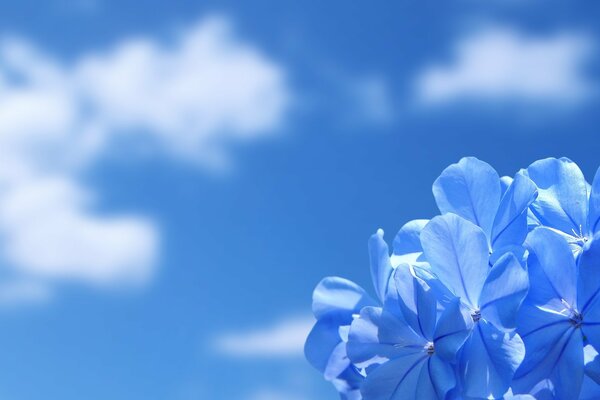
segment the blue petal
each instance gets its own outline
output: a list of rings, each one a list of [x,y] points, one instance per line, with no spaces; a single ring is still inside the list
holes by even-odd
[[[456,381],[453,369],[450,365],[442,360],[438,356],[434,355],[426,360],[426,365],[422,366],[416,389],[415,399],[437,399],[442,400],[446,399],[447,393],[456,386]]]
[[[521,245],[525,240],[527,233],[527,213],[529,205],[534,201],[537,196],[537,188],[533,182],[522,173],[518,173],[510,186],[502,198],[493,224],[491,240],[492,248],[495,250],[508,246]]]
[[[535,384],[533,388],[528,392],[534,396],[535,400],[556,400],[554,394],[554,385],[549,379],[545,379]]]
[[[391,360],[379,366],[368,374],[361,388],[361,392],[365,400],[390,400],[413,399],[419,398],[416,395],[421,369],[428,364],[425,362],[430,358],[424,353],[415,353],[403,357]]]
[[[347,350],[348,357],[358,366],[362,368],[391,359],[400,357],[415,353],[424,354],[424,347],[427,341],[412,330],[405,321],[390,313],[375,307],[365,307],[361,312],[359,317],[352,322],[348,339]]]
[[[597,383],[600,384],[600,356],[594,347],[590,345],[584,346],[584,354],[585,374]]]
[[[516,333],[506,333],[498,330],[492,325],[481,319],[475,327],[471,336],[463,348],[461,359],[461,371],[463,371],[463,385],[466,396],[478,398],[501,398],[508,389],[515,372],[525,356],[525,349],[521,338]]]
[[[502,195],[504,195],[512,183],[513,182],[513,178],[509,176],[503,176],[500,178],[501,190]]]
[[[516,328],[516,318],[517,312],[527,293],[529,286],[529,282],[528,275],[526,270],[512,253],[507,253],[498,260],[491,269],[483,287],[479,301],[481,314],[482,318],[493,324],[499,329],[510,330]]]
[[[489,258],[489,252],[486,237],[482,230],[468,221],[454,214],[446,214],[432,219],[423,230],[421,234],[421,240],[426,258],[431,265],[432,272],[458,297],[473,308],[477,308],[477,301],[489,270],[488,264]]]
[[[350,366],[340,375],[336,379],[332,380],[333,384],[338,391],[342,400],[362,400],[360,392],[360,387],[363,381],[364,381],[364,377],[357,371],[355,367]]]
[[[432,272],[430,266],[427,264],[418,265],[412,266],[412,270],[415,276],[427,283],[430,288],[432,289],[438,300],[442,305],[446,305],[456,299],[456,297],[452,291]]]
[[[569,317],[531,304],[526,301],[519,312],[518,319],[518,329],[527,350],[525,359],[517,372],[516,376],[521,377],[529,374],[537,368],[551,352],[553,347],[567,331],[572,327]],[[538,376],[527,390],[539,382],[540,378]]]
[[[527,237],[526,244],[530,250],[530,280],[536,283],[530,287],[530,298],[538,305],[547,305],[558,311],[564,308],[563,300],[571,306],[576,305],[576,265],[571,251],[566,241],[558,234],[547,228],[536,228]]]
[[[442,213],[454,213],[481,227],[488,237],[491,232],[492,224],[500,201],[501,191],[500,179],[496,171],[488,164],[472,157],[467,157],[460,160],[457,164],[453,164],[446,168],[433,184],[433,193],[438,207]]]
[[[428,340],[432,340],[436,322],[437,314],[437,303],[436,296],[428,285],[420,279],[414,276],[410,266],[406,264],[401,264],[394,270],[393,277],[385,304],[385,309],[400,316],[407,321],[413,330]]]
[[[588,221],[589,231],[592,235],[600,231],[600,167],[597,171],[592,184],[589,202],[589,210]]]
[[[376,234],[372,235],[369,241],[369,251],[370,257],[371,275],[375,290],[377,295],[382,303],[384,300],[388,282],[393,269],[391,264],[389,250],[387,243],[383,239],[384,234],[383,230],[379,229]]]
[[[328,318],[332,318],[338,321],[339,325],[349,325],[352,320],[352,315],[358,313],[362,307],[376,304],[374,301],[361,287],[350,281],[339,277],[326,277],[318,284],[313,293],[313,313],[317,319]]]
[[[581,393],[579,399],[580,400],[596,400],[600,399],[600,385],[590,378],[586,376],[584,376]]]
[[[530,207],[541,224],[561,231],[567,234],[579,233],[580,229],[585,230],[587,221],[588,207],[588,201],[587,184],[582,172],[576,164],[565,158],[558,159],[550,158],[534,162],[527,169],[527,173],[537,186],[539,193],[538,197]]]
[[[580,313],[584,315],[584,330],[590,342],[596,346],[600,346],[600,338],[598,329],[594,329],[594,334],[588,332],[591,328],[590,324],[595,324],[600,330],[600,235],[597,235],[594,239],[585,246],[584,250],[579,259],[579,271],[577,293],[577,302]]]
[[[534,368],[530,368],[524,375],[521,369],[518,371],[517,376],[513,384],[523,390],[534,386],[545,379],[549,379],[552,383],[554,390],[556,399],[577,399],[580,391],[584,373],[583,344],[583,338],[580,330],[570,325],[566,330],[563,330],[562,335],[556,339],[554,336],[542,340],[545,344],[546,348],[543,352],[544,356],[537,364]]]
[[[339,334],[339,325],[334,321],[330,319],[321,319],[315,324],[306,341],[304,348],[304,353],[306,358],[312,366],[324,374],[329,370],[327,378],[331,378],[331,371],[335,369],[342,364],[346,364],[340,369],[343,370],[349,365],[349,361],[344,355],[340,357],[339,350],[336,354],[336,350],[339,344],[343,344]]]
[[[457,354],[464,344],[473,328],[473,321],[469,310],[462,306],[458,299],[455,299],[447,304],[439,319],[435,329],[434,338],[435,352],[437,355],[450,362],[454,362],[457,358]]]
[[[398,265],[401,263],[407,263],[411,264],[419,261],[422,257],[422,248],[420,240],[420,234],[424,226],[427,224],[428,220],[418,219],[407,223],[400,229],[395,238],[393,244],[392,265]]]

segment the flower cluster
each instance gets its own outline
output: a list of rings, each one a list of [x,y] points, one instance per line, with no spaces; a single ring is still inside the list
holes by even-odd
[[[305,353],[309,362],[334,384],[344,400],[472,399],[600,399],[600,335],[600,169],[590,186],[576,164],[565,158],[539,160],[511,177],[500,177],[491,166],[475,158],[464,158],[443,171],[433,186],[433,194],[441,214],[429,220],[414,220],[403,226],[395,237],[391,254],[381,229],[370,238],[369,248],[374,297],[353,282],[337,277],[327,277],[319,283],[313,294],[313,310],[317,321],[306,342]]]

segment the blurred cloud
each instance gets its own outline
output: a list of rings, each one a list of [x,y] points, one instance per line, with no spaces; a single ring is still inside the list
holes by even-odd
[[[585,35],[565,32],[547,36],[530,36],[516,30],[504,27],[486,28],[462,39],[455,45],[452,61],[445,64],[432,65],[425,68],[416,80],[417,96],[420,103],[426,105],[440,104],[458,100],[515,100],[546,103],[574,103],[585,99],[592,93],[592,87],[584,72],[584,67],[592,52],[592,42]]]
[[[283,391],[279,391],[270,389],[264,389],[255,393],[248,398],[248,400],[308,400],[308,397],[299,396],[293,393]]]
[[[283,320],[269,327],[261,329],[225,334],[216,339],[216,347],[221,353],[231,357],[240,358],[288,358],[303,357],[303,353],[304,343],[314,323],[314,317],[297,317]]]
[[[134,40],[125,40],[102,52],[87,52],[67,63],[49,55],[23,39],[6,37],[0,40],[0,252],[18,278],[54,280],[63,279],[101,285],[146,282],[151,276],[157,260],[160,237],[158,229],[150,219],[131,214],[107,215],[94,212],[98,197],[81,179],[82,172],[94,165],[100,156],[119,145],[119,152],[132,152],[135,145],[150,145],[155,153],[205,167],[225,167],[229,164],[228,148],[231,142],[244,142],[275,133],[283,121],[291,96],[282,67],[267,58],[255,47],[236,38],[230,22],[225,17],[211,17],[180,33],[172,41],[164,42],[142,37]]]

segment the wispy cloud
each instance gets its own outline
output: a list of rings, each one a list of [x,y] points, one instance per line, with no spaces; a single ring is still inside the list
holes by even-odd
[[[216,347],[218,351],[228,356],[238,358],[294,358],[303,356],[303,351],[304,343],[314,323],[313,317],[296,317],[283,320],[265,328],[252,329],[246,331],[224,334],[216,339]]]
[[[133,214],[107,215],[93,212],[99,198],[80,178],[84,170],[93,166],[100,157],[118,144],[120,152],[132,153],[137,145],[149,145],[154,153],[199,166],[222,167],[229,163],[228,146],[233,142],[245,142],[275,133],[283,122],[291,96],[282,67],[262,54],[258,48],[237,38],[229,21],[222,17],[212,17],[181,31],[169,42],[144,37],[123,41],[103,51],[86,52],[69,62],[64,62],[20,38],[2,38],[0,45],[0,253],[18,279],[24,277],[49,280],[64,279],[104,285],[146,282],[151,277],[157,259],[160,236],[157,226],[148,218]]]
[[[547,103],[573,103],[583,100],[591,94],[591,85],[584,73],[584,67],[589,58],[592,48],[590,39],[584,35],[565,32],[547,36],[530,35],[505,27],[486,28],[463,38],[455,46],[452,60],[447,63],[427,66],[417,78],[417,96],[420,103],[427,105],[447,103],[456,100],[514,100]]]

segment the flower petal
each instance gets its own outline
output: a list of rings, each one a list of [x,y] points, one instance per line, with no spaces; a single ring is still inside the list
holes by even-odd
[[[589,206],[588,223],[589,231],[592,235],[600,231],[600,167],[597,171],[592,184],[589,202]]]
[[[437,317],[437,303],[436,296],[428,285],[422,280],[414,276],[411,267],[406,264],[401,264],[394,271],[384,309],[396,314],[407,321],[413,330],[428,340],[432,341]]]
[[[538,367],[544,360],[552,350],[553,346],[557,343],[567,330],[572,327],[568,316],[546,310],[531,304],[526,301],[520,309],[518,317],[518,326],[519,332],[527,350],[525,358],[515,376],[521,377],[530,373]],[[538,383],[539,379],[532,383],[534,384]]]
[[[476,325],[471,336],[463,348],[461,359],[461,371],[463,371],[463,382],[465,395],[469,397],[482,398],[501,398],[508,389],[515,372],[525,356],[525,348],[519,335],[500,331],[484,320],[480,320]]]
[[[586,375],[592,379],[597,383],[600,384],[600,356],[594,347],[590,345],[584,346],[584,357],[585,371]]]
[[[347,355],[358,367],[363,368],[378,363],[382,363],[388,360],[415,353],[425,354],[423,349],[426,344],[426,340],[413,331],[404,320],[380,308],[372,307],[364,307],[359,317],[353,321],[350,330],[347,347]]]
[[[407,263],[411,264],[419,261],[422,257],[422,248],[420,240],[420,234],[423,228],[428,222],[428,220],[418,219],[407,223],[400,229],[395,238],[393,244],[392,265],[398,265],[401,263]]]
[[[342,372],[349,364],[349,361],[346,356],[336,357],[340,355],[339,351],[334,355],[339,344],[343,344],[338,331],[339,325],[333,320],[328,318],[317,321],[309,334],[304,347],[304,353],[306,358],[312,366],[324,374],[329,370],[328,377],[331,377],[331,371],[341,364],[346,364],[341,368]]]
[[[512,253],[507,253],[498,260],[491,269],[483,287],[479,301],[481,314],[482,318],[491,323],[501,330],[513,330],[516,326],[516,318],[517,312],[526,295],[529,288],[529,281],[528,274],[526,270]]]
[[[326,277],[318,284],[313,293],[313,313],[317,319],[328,318],[332,318],[339,322],[339,325],[349,325],[352,321],[352,315],[358,313],[362,307],[368,306],[377,304],[361,287],[350,281],[339,277]]]
[[[432,219],[423,230],[421,234],[421,240],[426,258],[431,265],[432,272],[458,297],[473,308],[477,308],[477,301],[489,270],[488,266],[489,254],[487,240],[482,230],[470,222],[454,214],[446,214]]]
[[[433,193],[438,207],[442,213],[454,213],[481,227],[488,237],[491,232],[492,224],[500,201],[501,191],[500,179],[496,171],[488,164],[473,157],[466,157],[446,168],[433,184]]]
[[[447,304],[438,321],[434,336],[435,353],[444,359],[450,362],[454,362],[457,358],[457,354],[469,336],[473,327],[473,321],[469,311],[463,307],[458,299],[455,299]]]
[[[596,324],[600,329],[600,234],[585,246],[579,260],[579,271],[577,291],[577,302],[579,310],[584,316],[584,328],[588,327],[585,324]],[[600,336],[594,335],[589,335],[589,339],[595,346],[600,346]]]
[[[446,399],[447,393],[456,386],[456,380],[454,372],[450,364],[441,360],[436,354],[427,359],[426,364],[422,367],[418,381],[415,399],[429,399],[433,400],[437,399],[442,400]]]
[[[533,182],[522,173],[517,173],[512,183],[503,196],[493,223],[491,242],[492,248],[495,250],[510,246],[518,245],[522,245],[527,235],[527,213],[529,205],[534,201],[537,196],[537,188]]]
[[[583,174],[577,165],[566,158],[556,159],[552,157],[534,162],[528,167],[526,173],[538,188],[539,195],[531,206],[532,211],[542,225],[557,229],[570,235],[586,228],[588,209],[588,201],[587,184]]]
[[[387,290],[387,286],[393,269],[391,264],[389,250],[388,246],[383,237],[385,233],[380,229],[369,239],[369,251],[370,257],[371,275],[377,296],[383,302],[385,299],[385,294]]]
[[[338,391],[340,395],[341,400],[362,400],[360,392],[360,386],[364,380],[364,377],[359,373],[355,367],[350,366],[340,375],[336,379],[332,380],[332,383]]]
[[[576,265],[571,251],[567,243],[561,236],[549,229],[541,227],[533,230],[527,237],[526,244],[530,250],[529,263],[530,280],[536,284],[530,287],[529,298],[537,305],[547,305],[558,311],[564,308],[564,301],[573,307],[576,303]]]
[[[590,378],[588,376],[584,376],[581,392],[579,400],[595,400],[600,399],[600,385]]]
[[[361,388],[361,392],[364,399],[373,400],[389,400],[412,399],[418,398],[416,395],[421,369],[426,365],[426,361],[430,357],[422,353],[415,353],[399,358],[391,360],[379,366],[368,374]]]
[[[552,383],[554,394],[556,399],[578,399],[581,389],[584,373],[583,342],[583,338],[580,330],[570,326],[568,329],[564,330],[561,336],[552,341],[548,340],[544,341],[547,347],[544,358],[534,368],[529,370],[525,375],[521,374],[521,370],[518,371],[517,376],[513,384],[521,390],[528,390],[545,379],[549,379]]]

